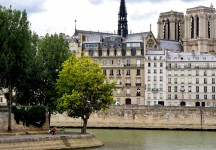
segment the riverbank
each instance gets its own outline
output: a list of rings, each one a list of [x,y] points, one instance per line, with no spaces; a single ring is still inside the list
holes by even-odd
[[[110,128],[119,129],[117,128],[126,129],[153,129],[168,130],[166,129],[173,130],[216,130],[216,107],[184,107],[165,107],[137,106],[112,106],[111,108],[105,111],[93,112],[88,121],[88,128]],[[51,116],[51,126],[78,127],[82,126],[82,120],[79,118],[71,118],[64,114],[56,114]]]
[[[2,133],[0,137],[0,150],[12,150],[10,149],[17,150],[47,150],[56,149],[54,150],[61,149],[72,149],[83,148],[96,147],[103,146],[103,144],[101,141],[97,140],[95,136],[94,135],[89,133],[85,134],[81,134],[77,132],[72,132],[66,131],[63,133],[58,133],[54,135],[49,134],[45,133],[35,134],[37,133],[31,133],[27,135],[25,135],[21,133],[11,133],[11,135]]]

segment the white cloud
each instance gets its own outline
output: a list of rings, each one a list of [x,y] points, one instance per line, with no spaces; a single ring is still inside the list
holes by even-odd
[[[51,34],[63,32],[69,35],[73,35],[75,23],[74,22],[75,18],[77,21],[77,29],[83,30],[87,30],[107,32],[113,32],[117,30],[118,16],[119,8],[120,4],[120,0],[28,0],[28,2],[25,0],[1,0],[0,4],[12,4],[14,8],[28,8],[29,12],[29,20],[31,23],[31,29],[36,32],[40,35],[44,35],[48,32]],[[172,10],[177,11],[184,12],[185,14],[187,8],[195,7],[201,5],[206,6],[210,6],[211,2],[210,0],[201,0],[197,1],[193,0],[152,0],[125,0],[128,14],[128,20],[129,32],[130,30],[134,33],[144,31],[149,31],[150,27],[150,24],[152,24],[152,30],[157,38],[157,22],[160,12],[164,12]]]

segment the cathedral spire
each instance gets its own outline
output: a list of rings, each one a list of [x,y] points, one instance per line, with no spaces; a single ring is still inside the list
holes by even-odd
[[[118,35],[125,37],[128,35],[128,28],[127,21],[128,23],[127,18],[127,13],[126,9],[125,0],[121,0],[120,5],[120,7],[118,15]]]

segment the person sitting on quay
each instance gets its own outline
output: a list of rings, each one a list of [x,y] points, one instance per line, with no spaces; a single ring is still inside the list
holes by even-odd
[[[55,135],[56,130],[54,126],[52,129],[49,129],[48,133],[52,133],[50,134]]]

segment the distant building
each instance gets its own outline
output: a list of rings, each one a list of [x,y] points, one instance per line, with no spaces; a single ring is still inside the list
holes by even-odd
[[[113,93],[114,98],[119,105],[128,105],[132,104],[141,105],[190,106],[216,106],[215,102],[215,71],[216,59],[214,55],[216,50],[216,43],[215,39],[216,33],[215,26],[216,20],[215,13],[215,9],[212,5],[208,7],[201,6],[193,8],[187,9],[186,15],[180,12],[173,11],[160,13],[158,21],[158,39],[152,34],[150,25],[150,31],[131,34],[128,33],[128,27],[127,14],[125,0],[121,0],[118,16],[118,27],[117,34],[113,33],[108,33],[80,30],[75,29],[75,32],[72,38],[66,39],[69,41],[71,50],[78,55],[91,56],[94,61],[99,63],[107,79],[111,82],[116,82],[116,86]]]

